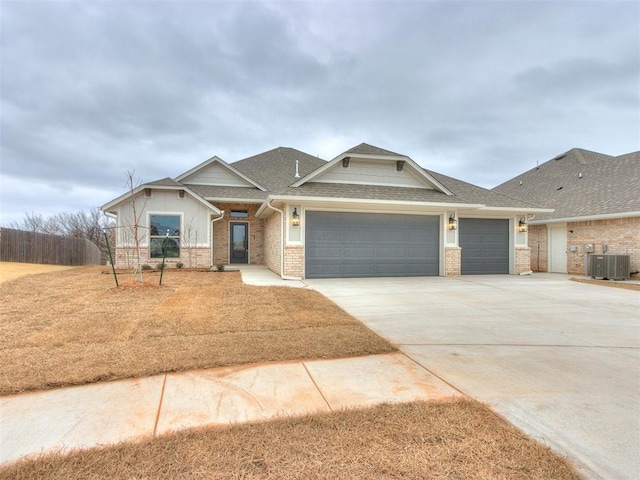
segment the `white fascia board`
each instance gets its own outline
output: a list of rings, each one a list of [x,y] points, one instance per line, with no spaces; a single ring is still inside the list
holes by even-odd
[[[222,159],[216,156],[213,156],[196,166],[174,178],[174,180],[179,182],[183,179],[189,176],[206,167],[215,162],[222,162]]]
[[[317,177],[347,157],[359,158],[364,159],[374,160],[382,162],[392,162],[403,161],[411,166],[417,175],[431,184],[443,193],[450,195],[454,194],[433,177],[409,157],[402,155],[388,155],[383,156],[368,154],[352,154],[345,152],[335,158],[327,163],[291,185],[293,187],[298,187],[309,181]]]
[[[603,214],[587,216],[558,218],[537,220],[530,220],[528,223],[532,225],[539,224],[565,223],[570,222],[590,221],[597,220],[602,220],[620,218],[640,217],[640,211],[632,211],[630,212],[624,212],[608,214]]]
[[[483,204],[469,204],[459,203],[437,202],[397,201],[399,200],[383,200],[348,198],[326,197],[299,196],[279,195],[270,195],[267,199],[261,206],[256,213],[256,217],[259,217],[267,207],[267,202],[279,202],[295,204],[299,204],[307,202],[315,202],[324,203],[341,204],[346,206],[356,204],[376,206],[385,205],[395,206],[420,207],[425,207],[439,209],[443,209],[458,210],[462,209],[469,210],[476,210],[486,206]]]
[[[115,199],[105,204],[100,207],[103,212],[109,212],[109,210],[118,205],[128,198],[136,195],[144,188],[150,188],[145,186],[141,185],[137,187],[131,192],[131,191],[125,193],[121,195]]]
[[[244,199],[240,198],[218,197],[203,197],[208,201],[212,202],[229,203],[242,203],[261,204],[265,201],[261,199]]]
[[[309,181],[314,178],[326,171],[344,158],[351,155],[344,153],[326,163],[321,167],[311,172],[297,181],[290,186],[294,187],[298,187]]]
[[[441,208],[470,209],[478,209],[484,207],[484,204],[448,203],[450,202],[428,202],[412,201],[390,200],[369,199],[355,198],[325,197],[277,195],[267,197],[269,200],[289,202],[291,203],[312,202],[347,203],[359,203],[377,205],[383,204],[392,205],[425,206]]]
[[[154,190],[177,191],[183,190],[193,197],[197,201],[218,215],[220,215],[221,211],[202,197],[194,192],[186,186],[168,186],[143,184],[135,188],[133,192],[127,192],[114,200],[102,206],[101,210],[105,212],[114,207],[120,204],[127,199],[135,196],[143,190],[148,188]]]
[[[216,215],[220,216],[223,212],[209,202],[204,198],[191,190],[187,187],[183,187],[185,188],[175,188],[175,190],[179,190],[183,189],[188,193],[195,199],[209,209],[213,211]]]
[[[485,211],[489,211],[496,212],[494,211],[508,212],[512,212],[519,213],[517,212],[532,213],[550,213],[556,210],[554,209],[536,208],[514,207],[495,207],[485,206],[479,209]]]
[[[267,191],[267,189],[256,182],[250,178],[243,174],[233,167],[218,157],[214,156],[199,165],[180,175],[173,180],[180,182],[184,179],[200,170],[205,168],[213,163],[217,163],[219,164],[255,187],[262,191]]]

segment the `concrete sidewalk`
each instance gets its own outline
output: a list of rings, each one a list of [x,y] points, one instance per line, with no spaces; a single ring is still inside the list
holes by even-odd
[[[420,400],[450,399],[461,394],[401,353],[332,360],[302,361],[212,369],[101,383],[0,397],[0,463],[10,462],[33,454],[59,452],[148,438],[191,427],[218,426],[257,421],[387,403]]]

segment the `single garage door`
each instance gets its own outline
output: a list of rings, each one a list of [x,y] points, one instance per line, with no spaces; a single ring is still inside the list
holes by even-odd
[[[459,242],[461,249],[461,271],[462,275],[471,274],[509,274],[509,220],[497,219],[481,219],[459,218]]]
[[[439,274],[439,216],[431,216],[327,212],[307,211],[305,233],[305,277],[310,278],[408,276],[426,276]]]

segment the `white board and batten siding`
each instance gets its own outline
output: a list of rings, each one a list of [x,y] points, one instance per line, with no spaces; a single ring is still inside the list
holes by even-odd
[[[149,216],[153,214],[166,215],[179,215],[181,219],[181,229],[183,241],[195,247],[209,247],[210,231],[210,224],[209,220],[211,211],[187,193],[181,199],[177,190],[153,190],[150,197],[146,197],[144,192],[135,197],[137,215],[140,216],[140,236],[142,240],[142,246],[147,246],[148,238]],[[120,205],[118,215],[118,223],[119,245],[124,246],[131,245],[132,241],[131,227],[134,223],[133,205],[131,201],[125,201]]]
[[[377,161],[352,158],[349,163],[349,167],[343,167],[343,164],[340,162],[317,178],[312,179],[314,182],[323,183],[341,183],[374,185],[398,187],[419,188],[433,188],[426,185],[423,179],[419,179],[409,166],[405,164],[404,168],[399,172],[396,167],[396,162],[381,162]]]
[[[183,183],[189,185],[212,185],[221,186],[244,187],[256,188],[254,186],[227,168],[217,163],[213,163],[205,168],[192,174],[180,181]]]

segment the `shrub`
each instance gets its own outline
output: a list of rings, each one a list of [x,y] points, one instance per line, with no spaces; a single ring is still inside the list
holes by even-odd
[[[162,263],[161,263],[157,265],[157,269],[161,271],[164,270],[167,265]]]
[[[216,265],[217,271],[222,272],[223,272],[225,268],[224,264],[218,264]]]
[[[176,267],[179,269],[183,267],[185,265],[181,262],[177,262],[179,263],[176,263]]]
[[[148,270],[152,270],[152,267],[151,266],[147,264],[143,264],[141,267],[141,268],[143,271]]]

